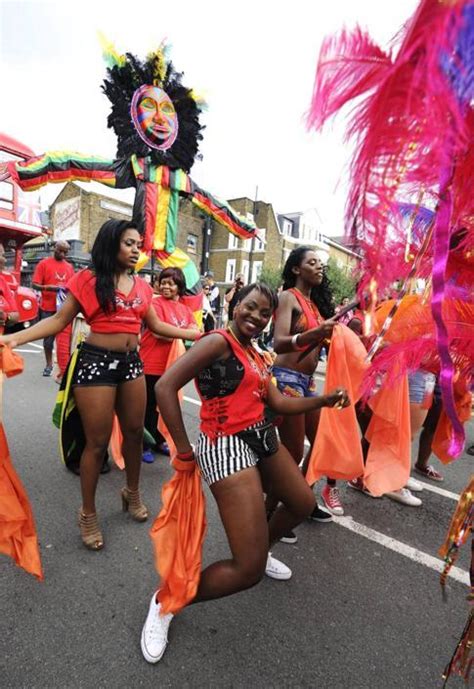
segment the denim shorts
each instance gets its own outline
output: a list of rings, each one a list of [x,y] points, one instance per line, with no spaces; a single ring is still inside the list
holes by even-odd
[[[277,366],[273,366],[272,372],[275,377],[279,391],[284,395],[290,397],[317,397],[316,382],[314,376],[302,373],[289,369]]]
[[[436,376],[432,373],[421,369],[408,374],[409,398],[410,402],[414,404],[419,404],[428,409],[432,403],[436,380]]]
[[[116,387],[120,384],[134,380],[143,375],[143,364],[136,350],[128,352],[121,352],[113,351],[83,343],[81,346],[72,380],[72,386],[107,386]]]

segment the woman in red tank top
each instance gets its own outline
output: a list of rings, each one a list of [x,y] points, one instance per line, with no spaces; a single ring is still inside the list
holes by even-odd
[[[118,416],[123,436],[122,450],[124,454],[127,486],[122,489],[122,507],[137,521],[146,521],[148,513],[140,498],[139,487],[146,391],[142,364],[137,351],[139,333],[143,322],[158,336],[195,339],[197,331],[178,328],[160,321],[151,305],[152,290],[144,280],[134,274],[142,239],[133,222],[110,220],[101,227],[93,245],[91,255],[92,270],[86,269],[75,274],[68,284],[68,295],[61,309],[52,316],[21,332],[0,338],[0,343],[14,347],[49,336],[55,336],[67,326],[79,312],[83,313],[92,330],[80,349],[72,380],[74,400],[79,412],[85,436],[85,446],[80,462],[82,505],[78,515],[83,545],[92,550],[102,549],[104,542],[97,520],[95,496],[99,474],[111,434],[114,412]]]
[[[275,316],[274,349],[277,354],[273,371],[280,391],[285,395],[291,397],[309,397],[317,394],[314,377],[319,358],[319,352],[324,340],[330,338],[336,321],[332,319],[334,312],[332,297],[322,263],[315,251],[303,246],[291,251],[283,270],[283,290],[279,297],[279,304]],[[319,417],[319,411],[313,410],[295,417],[284,418],[279,428],[281,441],[299,466],[303,457],[305,436],[311,445],[314,441]],[[331,513],[343,514],[342,507],[334,480],[328,478],[327,485],[323,488],[322,496],[326,506]],[[332,520],[331,515],[317,506],[311,519],[323,522]],[[319,345],[303,359],[298,361],[302,350],[317,343]],[[284,542],[295,543],[297,539],[294,533],[284,536]],[[304,462],[303,473],[306,474],[306,462],[310,455],[309,451]]]
[[[213,563],[202,571],[195,602],[220,598],[254,586],[265,574],[277,579],[287,579],[292,575],[290,569],[270,556],[268,548],[313,511],[315,504],[315,497],[287,450],[279,444],[274,427],[263,419],[265,403],[278,414],[300,414],[325,406],[347,406],[348,395],[343,389],[319,398],[291,399],[282,395],[271,381],[267,362],[251,343],[267,325],[277,304],[277,295],[264,284],[252,284],[240,290],[232,324],[227,331],[214,331],[204,336],[162,376],[156,387],[158,406],[178,451],[178,459],[185,461],[195,459],[217,503],[232,554],[230,558]],[[141,645],[144,658],[151,663],[159,662],[164,652],[172,614],[160,615],[160,603],[154,593],[142,633]],[[191,447],[183,420],[177,392],[194,378],[201,398],[201,432],[196,451]],[[271,489],[281,503],[268,523],[263,493]]]

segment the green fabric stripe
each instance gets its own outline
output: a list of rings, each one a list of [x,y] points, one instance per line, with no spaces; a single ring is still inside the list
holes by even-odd
[[[170,193],[169,206],[168,210],[166,230],[165,251],[170,254],[174,252],[176,244],[178,225],[179,196],[179,192],[171,188]]]
[[[113,164],[113,160],[108,159],[97,156],[84,155],[79,153],[75,153],[66,151],[60,152],[50,152],[45,154],[39,159],[33,160],[16,168],[21,171],[35,172],[51,165],[69,163],[69,164],[80,163],[83,165],[100,165],[103,170],[105,166],[110,168]]]

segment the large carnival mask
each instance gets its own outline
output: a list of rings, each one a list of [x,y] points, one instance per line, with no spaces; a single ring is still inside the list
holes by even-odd
[[[155,149],[164,150],[168,149],[173,145],[178,133],[178,118],[173,104],[166,92],[157,86],[143,85],[134,92],[131,104],[131,116],[136,129],[139,135],[148,146]]]

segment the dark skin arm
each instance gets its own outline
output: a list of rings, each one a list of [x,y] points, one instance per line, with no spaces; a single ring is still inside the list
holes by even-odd
[[[187,454],[192,450],[184,424],[178,397],[178,391],[198,374],[202,370],[218,359],[226,359],[230,354],[229,346],[222,336],[216,334],[209,336],[197,343],[169,369],[165,372],[156,385],[155,390],[160,413],[173,439],[180,454]],[[347,393],[342,389],[321,397],[296,399],[286,398],[271,384],[269,388],[268,400],[272,409],[283,414],[297,414],[324,406],[331,406],[340,405],[344,407],[350,404]]]
[[[150,305],[144,320],[148,328],[157,336],[172,339],[196,340],[200,333],[197,326],[188,328],[188,329],[179,328],[164,322],[159,319],[154,308]]]
[[[32,288],[38,291],[46,291],[57,292],[61,289],[59,286],[51,285],[41,285],[37,283],[33,283]]]
[[[290,292],[285,291],[280,294],[279,301],[279,305],[275,315],[274,346],[274,350],[277,354],[281,354],[296,351],[291,341],[292,337],[291,333],[293,312],[299,309],[296,299]],[[321,342],[325,339],[331,337],[333,328],[337,321],[333,319],[328,319],[322,323],[319,327],[311,329],[299,335],[298,340],[298,346],[302,347]]]
[[[4,344],[14,347],[23,345],[29,342],[51,336],[56,335],[66,327],[75,317],[79,312],[81,308],[79,302],[69,292],[61,309],[52,316],[43,320],[24,330],[13,334],[0,337],[0,344]]]

